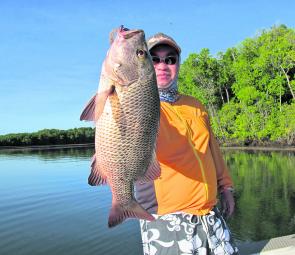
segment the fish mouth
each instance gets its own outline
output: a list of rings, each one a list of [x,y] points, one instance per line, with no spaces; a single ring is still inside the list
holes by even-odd
[[[124,39],[128,39],[139,33],[143,33],[144,31],[141,29],[129,30],[131,29],[125,28],[122,24],[118,29],[118,34],[121,35]]]

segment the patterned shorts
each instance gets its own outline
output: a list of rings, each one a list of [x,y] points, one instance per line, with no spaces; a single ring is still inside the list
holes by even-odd
[[[198,216],[182,212],[169,214],[161,216],[155,215],[156,220],[152,221],[140,220],[141,233],[143,244],[144,255],[209,255],[221,255],[238,254],[238,250],[232,238],[231,234],[227,225],[216,206],[215,208],[206,215],[202,216]]]

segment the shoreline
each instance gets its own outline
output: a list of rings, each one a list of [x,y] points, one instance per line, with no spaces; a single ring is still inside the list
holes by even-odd
[[[50,145],[41,145],[21,146],[0,146],[0,151],[4,151],[8,150],[9,151],[30,150],[50,150],[61,149],[82,148],[89,148],[93,147],[94,149],[95,144],[93,143],[87,143],[85,144],[70,144]],[[222,145],[219,147],[223,150],[236,150],[257,151],[295,151],[295,147],[293,146],[277,146],[279,147],[271,146],[267,147],[263,146],[222,146]]]
[[[89,148],[94,147],[94,143],[88,143],[86,144],[70,144],[52,145],[39,145],[21,146],[0,146],[0,151],[11,151],[28,150],[49,150],[62,149],[81,148]]]
[[[241,146],[220,146],[222,150],[238,150],[255,151],[295,151],[295,147],[293,146],[285,146],[279,147],[272,146],[268,147],[260,146]]]

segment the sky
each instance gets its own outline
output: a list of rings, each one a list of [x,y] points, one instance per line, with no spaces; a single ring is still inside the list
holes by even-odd
[[[238,45],[246,38],[253,37],[263,29],[268,29],[275,25],[284,24],[291,28],[295,28],[295,0],[282,0],[278,1],[270,0],[194,0],[172,0],[168,1],[154,0],[145,1],[125,0],[79,0],[49,0],[37,1],[25,0],[0,0],[0,135],[11,133],[32,132],[47,128],[68,129],[78,127],[94,126],[91,122],[83,122],[79,121],[80,114],[87,102],[95,93],[98,87],[98,83],[102,62],[109,47],[109,33],[112,29],[123,25],[131,29],[140,28],[144,30],[147,37],[159,32],[163,32],[173,37],[182,48],[182,60],[186,59],[190,53],[197,53],[203,48],[208,48],[212,55]]]

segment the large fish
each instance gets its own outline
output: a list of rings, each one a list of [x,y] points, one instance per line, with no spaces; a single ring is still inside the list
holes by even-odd
[[[155,146],[160,114],[160,104],[154,67],[146,45],[144,32],[140,30],[128,30],[122,26],[111,34],[111,46],[104,61],[102,68],[98,92],[89,102],[81,115],[80,120],[92,120],[96,121],[95,146],[95,153],[91,165],[92,169],[88,181],[90,185],[110,184],[112,194],[112,205],[107,226],[112,227],[129,218],[138,218],[150,220],[155,219],[138,204],[134,196],[134,181],[147,182],[157,178],[160,174],[160,167],[155,154]]]

